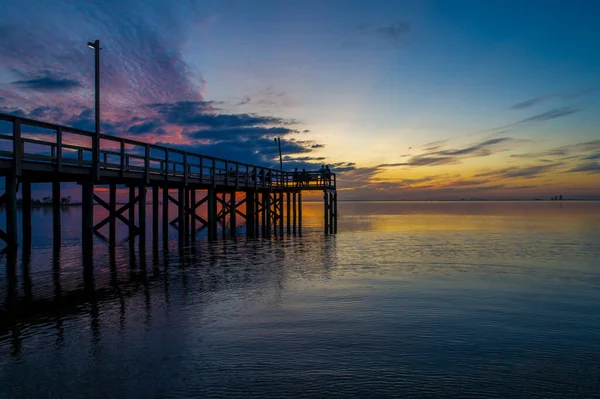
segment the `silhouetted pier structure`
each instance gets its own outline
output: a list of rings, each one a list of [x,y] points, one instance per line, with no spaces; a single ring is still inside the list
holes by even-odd
[[[31,241],[31,183],[52,183],[52,197],[55,239],[60,237],[61,226],[60,209],[61,182],[76,182],[81,186],[82,202],[82,241],[84,246],[92,245],[94,235],[104,226],[109,225],[107,241],[114,243],[116,236],[116,225],[119,220],[129,229],[129,238],[139,236],[139,245],[145,245],[147,231],[146,220],[147,190],[152,190],[152,240],[157,243],[161,224],[158,206],[162,206],[163,241],[167,241],[169,225],[177,227],[180,243],[195,238],[199,230],[207,229],[209,239],[217,239],[219,223],[224,236],[236,236],[238,215],[245,220],[247,236],[251,238],[262,236],[267,238],[286,234],[302,234],[302,192],[319,190],[324,192],[324,216],[326,233],[335,233],[337,229],[337,207],[336,174],[326,178],[319,172],[294,173],[180,150],[104,134],[95,139],[95,133],[65,126],[0,113],[0,124],[12,127],[12,134],[0,134],[0,175],[6,178],[5,192],[0,198],[0,205],[6,206],[6,231],[0,230],[0,238],[7,243],[6,250],[10,252],[18,247],[17,191],[21,190],[23,242]],[[130,190],[126,204],[117,204],[117,185],[125,185]],[[104,220],[94,221],[94,201],[108,210],[108,215]],[[108,186],[108,200],[104,200],[94,193],[94,186]],[[205,203],[208,207],[207,218],[201,217],[196,210]],[[177,215],[169,215],[169,202],[177,206]]]

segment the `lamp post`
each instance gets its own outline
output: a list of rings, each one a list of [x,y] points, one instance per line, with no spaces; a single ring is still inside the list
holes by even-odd
[[[99,39],[94,42],[88,42],[87,46],[94,49],[95,55],[95,135],[92,141],[92,175],[94,180],[99,179],[99,146],[100,142],[99,138],[100,134],[100,52],[101,48]]]
[[[280,138],[278,137],[274,139],[278,144],[279,155],[280,161],[280,170],[283,171],[282,162],[282,156],[281,149]]]

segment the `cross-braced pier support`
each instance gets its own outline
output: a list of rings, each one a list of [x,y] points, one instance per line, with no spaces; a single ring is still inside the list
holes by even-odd
[[[278,238],[287,235],[302,235],[302,194],[300,190],[218,190],[214,188],[172,187],[155,184],[150,187],[152,206],[147,209],[151,211],[151,234],[153,246],[157,246],[160,240],[167,244],[169,237],[169,226],[176,227],[180,243],[192,242],[202,230],[207,229],[209,240],[217,239],[219,230],[225,238],[238,236],[245,225],[245,235],[249,238]],[[122,195],[118,198],[119,187],[116,182],[96,185],[104,187],[108,196],[100,196],[91,180],[79,181],[81,189],[81,225],[82,243],[85,248],[91,247],[95,235],[112,245],[116,243],[119,226],[126,227],[129,234],[127,238],[131,243],[137,237],[142,248],[146,244],[147,196],[147,184],[127,185]],[[6,192],[0,196],[0,204],[6,207],[6,231],[0,229],[0,238],[8,244],[6,250],[17,248],[17,192],[20,187],[23,212],[23,246],[29,246],[31,241],[31,181],[8,177],[6,181]],[[335,191],[325,191],[324,196],[326,233],[335,233],[337,229],[337,199]],[[61,213],[60,182],[54,180],[52,187],[55,246],[60,247]],[[100,220],[94,221],[95,205],[104,209],[106,215]],[[177,216],[170,221],[169,204],[177,209]]]

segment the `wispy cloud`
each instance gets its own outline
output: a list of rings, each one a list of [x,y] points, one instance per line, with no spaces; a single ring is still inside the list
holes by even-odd
[[[579,172],[596,173],[600,173],[600,163],[596,162],[591,162],[587,163],[581,164],[570,170],[568,171],[571,172]]]
[[[384,168],[406,166],[412,167],[425,166],[447,165],[458,164],[469,158],[488,156],[496,152],[505,150],[504,144],[518,142],[514,139],[509,137],[499,137],[472,144],[462,148],[439,149],[445,144],[441,142],[427,145],[428,151],[418,155],[410,157],[406,162],[390,163],[378,165],[379,168]]]
[[[520,120],[514,124],[520,124],[534,122],[540,122],[555,119],[566,116],[570,115],[579,111],[579,109],[568,107],[563,107],[559,108],[556,108],[534,116]]]
[[[512,110],[519,110],[531,107],[546,101],[553,100],[559,100],[564,101],[571,100],[596,92],[598,89],[597,85],[580,90],[559,93],[549,94],[543,95],[536,97],[520,102],[516,103],[509,108]]]
[[[64,78],[58,78],[50,76],[46,76],[42,77],[34,78],[26,80],[18,80],[11,83],[12,85],[21,89],[52,92],[53,91],[66,91],[81,87],[81,83],[77,80]]]
[[[536,165],[524,167],[511,167],[492,170],[475,174],[474,177],[485,177],[497,179],[529,178],[537,177],[555,169],[563,165],[563,163],[554,163],[552,164]]]

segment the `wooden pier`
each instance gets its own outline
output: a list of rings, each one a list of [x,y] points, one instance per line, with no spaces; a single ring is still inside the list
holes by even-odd
[[[200,230],[207,229],[209,240],[218,239],[219,226],[223,236],[235,237],[239,231],[238,219],[244,219],[246,237],[281,237],[285,234],[302,234],[302,191],[318,190],[324,193],[325,233],[335,233],[337,229],[337,208],[336,175],[324,176],[319,172],[294,173],[218,158],[104,134],[100,134],[45,122],[0,113],[0,123],[2,127],[12,126],[12,134],[0,134],[0,175],[5,177],[5,191],[0,198],[0,204],[6,208],[6,231],[0,229],[0,239],[6,243],[6,253],[14,252],[18,246],[17,192],[20,191],[23,216],[22,220],[23,242],[31,241],[31,183],[51,183],[54,224],[54,239],[60,241],[61,223],[60,213],[61,183],[75,182],[81,186],[82,210],[82,242],[85,247],[92,245],[95,233],[112,243],[116,240],[117,223],[122,223],[128,230],[129,238],[138,237],[140,246],[146,244],[146,234],[151,232],[154,245],[158,242],[162,224],[163,242],[167,241],[170,226],[177,228],[179,243],[185,243],[195,239]],[[128,200],[125,204],[117,203],[117,185],[128,187]],[[148,189],[152,191],[152,228],[146,226]],[[94,220],[94,202],[107,209],[109,215],[102,220]],[[108,200],[101,199],[93,190],[98,186],[108,187]],[[197,211],[205,203],[207,208],[207,219],[202,218]],[[168,214],[170,202],[178,208],[175,215]],[[108,224],[108,235],[101,235],[99,231]]]

